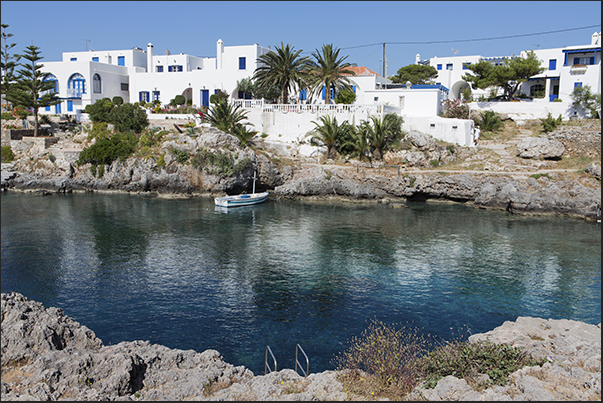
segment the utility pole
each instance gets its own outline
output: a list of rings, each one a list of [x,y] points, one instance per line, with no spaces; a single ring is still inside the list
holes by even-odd
[[[89,41],[90,43],[90,40],[88,39],[81,39],[86,42],[86,50],[87,52],[88,48],[87,46]]]
[[[384,78],[386,78],[385,67],[386,62],[385,61],[385,42],[383,42],[383,71],[382,69],[384,76]]]

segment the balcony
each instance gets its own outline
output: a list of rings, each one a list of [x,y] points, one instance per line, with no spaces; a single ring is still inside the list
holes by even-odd
[[[587,65],[579,64],[575,64],[577,65],[572,65],[570,68],[570,74],[574,75],[578,75],[585,74],[585,73],[587,70]]]
[[[80,89],[67,89],[67,98],[70,98],[81,99],[84,92]]]

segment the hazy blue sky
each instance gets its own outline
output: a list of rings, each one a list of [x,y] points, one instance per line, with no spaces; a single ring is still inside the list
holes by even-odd
[[[290,44],[308,56],[324,44],[331,43],[342,49],[341,54],[349,55],[347,61],[381,72],[384,41],[388,75],[394,74],[401,67],[414,63],[417,52],[423,60],[436,56],[468,55],[507,56],[518,54],[523,50],[589,44],[592,33],[601,30],[601,1],[593,1],[301,1],[14,1],[1,1],[1,23],[10,25],[7,32],[14,33],[15,53],[20,53],[32,43],[40,48],[45,61],[60,61],[65,51],[130,49],[136,46],[145,49],[148,42],[153,43],[156,54],[163,54],[167,48],[172,53],[185,53],[203,57],[216,57],[216,40],[222,39],[226,46],[256,44],[274,47],[282,42]],[[509,37],[504,39],[483,39]]]

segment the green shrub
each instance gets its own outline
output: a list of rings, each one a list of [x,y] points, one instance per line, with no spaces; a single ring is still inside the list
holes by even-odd
[[[551,178],[548,173],[545,173],[541,174],[534,174],[530,175],[531,178],[538,179],[542,177],[545,177],[551,179]]]
[[[1,146],[1,162],[5,163],[9,163],[15,160],[15,156],[11,148],[11,146]]]
[[[93,123],[102,122],[111,123],[109,115],[115,106],[115,104],[107,97],[100,99],[93,104],[87,105],[84,110],[88,114],[90,119]]]
[[[16,117],[10,112],[2,112],[1,115],[1,120],[16,120]]]
[[[124,160],[135,152],[137,140],[134,134],[128,132],[126,133],[115,133],[110,137],[98,139],[96,143],[82,150],[77,161],[78,166],[88,163],[95,165],[100,165],[102,164],[109,165],[114,161],[118,159]]]
[[[192,166],[200,170],[204,169],[207,173],[217,175],[221,177],[229,177],[245,169],[251,165],[251,160],[248,158],[243,159],[237,163],[234,155],[230,153],[218,151],[213,153],[205,149],[200,149],[198,153],[194,155],[191,161]]]
[[[102,178],[104,174],[105,169],[105,165],[100,165],[98,168],[98,176],[96,177],[101,178]]]
[[[117,106],[122,105],[124,102],[123,98],[120,96],[115,96],[112,98],[112,102]]]
[[[455,150],[455,149],[454,145],[450,144],[446,146],[447,153],[450,154],[448,155],[454,154]]]
[[[475,119],[475,122],[479,125],[481,130],[486,131],[493,132],[498,130],[504,125],[500,117],[496,112],[488,110],[483,112],[480,116]]]
[[[108,122],[95,122],[92,124],[92,128],[89,132],[87,138],[89,140],[95,139],[109,138],[114,133],[108,129]]]
[[[562,117],[561,113],[557,119],[553,118],[550,112],[549,111],[547,118],[545,119],[541,119],[541,124],[544,131],[546,133],[554,131],[558,125],[562,124]]]
[[[433,387],[442,378],[449,375],[453,375],[458,378],[471,378],[483,374],[489,375],[491,379],[490,383],[502,386],[508,384],[508,375],[526,366],[543,365],[543,360],[536,360],[522,348],[518,348],[503,344],[497,344],[486,340],[472,343],[455,340],[443,343],[434,350],[421,358],[418,364],[421,366],[424,376],[427,381],[426,387]]]
[[[116,132],[125,132],[130,131],[136,133],[141,133],[149,124],[147,114],[143,109],[132,104],[125,104],[114,107],[109,114],[109,122],[114,124]]]
[[[190,155],[187,151],[183,150],[179,150],[175,148],[171,147],[173,148],[170,148],[170,155],[180,164],[184,164],[189,160],[190,156]]]

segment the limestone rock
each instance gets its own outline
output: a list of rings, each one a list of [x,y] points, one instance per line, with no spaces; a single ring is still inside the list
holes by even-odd
[[[556,159],[561,158],[565,150],[564,145],[559,141],[549,137],[526,137],[517,144],[517,156],[524,158],[531,158]]]

